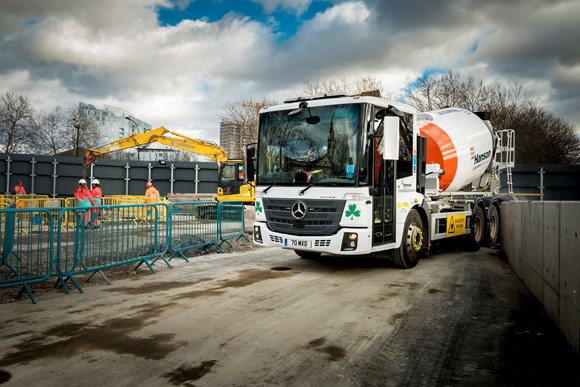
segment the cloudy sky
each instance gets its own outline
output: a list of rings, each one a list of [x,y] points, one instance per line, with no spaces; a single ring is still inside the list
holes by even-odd
[[[0,94],[9,91],[28,96],[35,109],[51,110],[58,105],[67,108],[81,101],[100,106],[108,104],[123,108],[155,126],[161,125],[206,140],[219,142],[219,123],[225,103],[265,97],[280,101],[298,94],[306,81],[314,79],[372,76],[382,81],[384,89],[397,93],[412,79],[421,74],[435,74],[449,69],[485,80],[518,82],[547,109],[580,128],[580,0],[456,0],[452,1],[406,0],[96,0],[1,0],[0,5]]]

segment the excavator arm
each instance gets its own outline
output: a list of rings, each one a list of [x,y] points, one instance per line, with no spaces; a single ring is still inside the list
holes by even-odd
[[[219,164],[227,160],[227,154],[225,150],[218,145],[214,143],[189,137],[179,133],[170,131],[166,128],[162,126],[143,133],[140,133],[115,140],[102,147],[88,149],[85,158],[85,167],[90,166],[101,155],[135,147],[143,146],[154,143],[158,143],[179,149],[203,155],[211,158]]]

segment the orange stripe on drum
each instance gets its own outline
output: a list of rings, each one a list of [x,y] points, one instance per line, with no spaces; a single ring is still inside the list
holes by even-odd
[[[441,169],[445,170],[445,174],[440,177],[440,187],[443,191],[447,189],[454,179],[457,171],[458,159],[455,146],[447,133],[438,126],[432,123],[428,123],[420,128],[421,135],[427,137],[426,164],[436,163],[439,164]]]

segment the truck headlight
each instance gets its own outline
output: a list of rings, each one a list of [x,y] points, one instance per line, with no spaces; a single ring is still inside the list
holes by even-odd
[[[261,232],[261,230],[259,226],[254,226],[253,233],[254,241],[261,243],[263,242]]]
[[[345,233],[343,237],[342,245],[341,247],[341,251],[352,251],[356,250],[358,243],[358,234],[356,233]]]

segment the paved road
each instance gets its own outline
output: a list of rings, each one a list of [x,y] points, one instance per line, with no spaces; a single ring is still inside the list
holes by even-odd
[[[317,260],[298,259],[292,251],[269,248],[230,254],[214,254],[195,258],[191,263],[149,274],[145,271],[128,279],[114,281],[112,285],[87,288],[84,294],[47,294],[39,297],[37,306],[25,301],[0,305],[0,382],[8,386],[116,385],[123,386],[193,385],[198,386],[402,386],[463,385],[578,385],[580,364],[496,250],[485,249],[473,254],[446,249],[423,260],[414,270],[401,270],[388,265],[382,257],[370,256],[360,258],[324,257]]]

